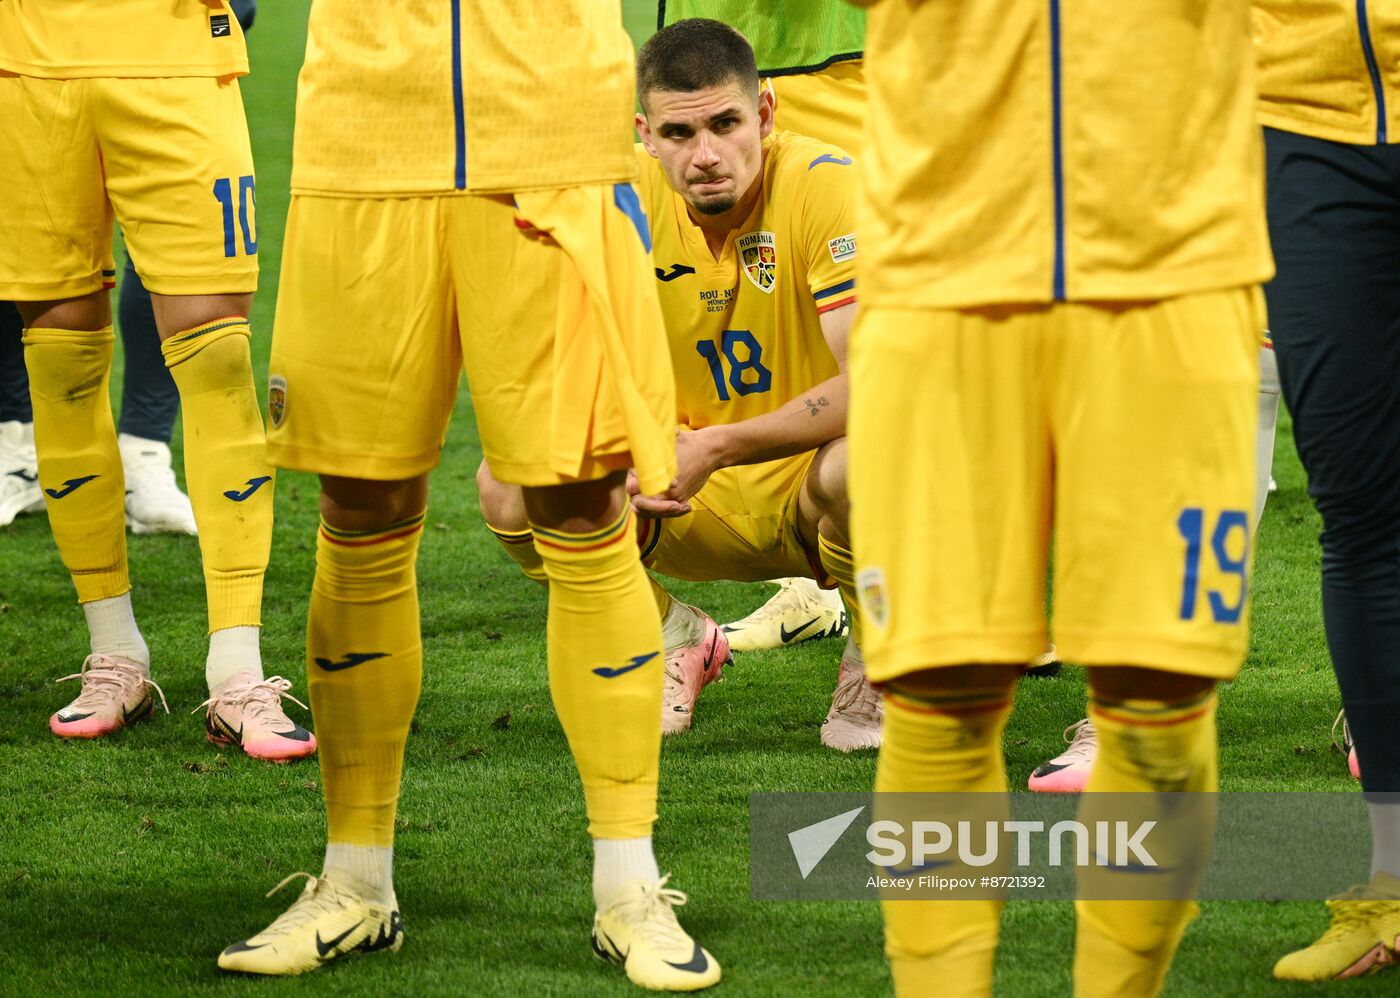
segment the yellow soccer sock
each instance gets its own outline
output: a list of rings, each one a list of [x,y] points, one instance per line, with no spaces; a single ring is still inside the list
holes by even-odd
[[[1090,716],[1098,733],[1099,751],[1081,802],[1080,821],[1091,824],[1095,819],[1095,793],[1210,792],[1217,790],[1216,694],[1212,692],[1183,701],[1136,700],[1118,701],[1095,695],[1090,699]],[[1185,928],[1197,911],[1194,900],[1081,900],[1075,903],[1078,917],[1074,977],[1076,998],[1146,998],[1159,992]],[[1213,810],[1203,799],[1202,815],[1190,821],[1174,821],[1166,844],[1176,855],[1152,854],[1165,866],[1189,870],[1203,866],[1214,833]],[[1089,869],[1081,874],[1081,885],[1099,884],[1116,874]],[[1197,837],[1200,841],[1182,841],[1183,832]],[[1142,876],[1119,873],[1118,877]]]
[[[29,373],[40,484],[44,490],[51,528],[62,558],[71,575],[81,604],[119,596],[129,591],[125,533],[124,479],[109,395],[109,375],[113,349],[113,332],[111,326],[93,332],[30,327],[24,332],[25,363]]]
[[[819,535],[818,542],[822,566],[836,583],[850,616],[850,637],[856,648],[861,650],[862,622],[860,608],[855,586],[855,569],[852,551]]]
[[[658,618],[664,623],[675,601],[671,595],[664,587],[648,574],[647,577],[658,614]]]
[[[1007,785],[1001,737],[1011,708],[1011,687],[963,690],[935,697],[913,697],[886,688],[884,730],[875,787],[877,793],[989,793],[1003,795],[995,807],[1005,810]],[[984,998],[991,995],[994,957],[1002,902],[994,900],[884,900],[885,945],[897,996],[935,994],[949,998]]]
[[[592,838],[629,839],[649,836],[656,816],[663,668],[661,628],[647,576],[639,561],[629,507],[612,525],[586,535],[532,526],[550,581],[548,632],[549,679],[553,701],[581,777]]]
[[[250,330],[246,320],[235,316],[208,322],[165,340],[161,348],[179,391],[183,415],[186,482],[199,532],[211,632],[231,627],[259,625],[263,582],[269,558],[273,516],[274,471],[266,457],[265,439],[250,359]]]
[[[422,514],[380,531],[359,533],[336,530],[323,522],[318,535],[316,572],[308,617],[307,676],[318,743],[330,842],[362,846],[391,846],[406,741],[421,687],[422,651],[415,565],[424,518]]]
[[[533,542],[533,534],[528,528],[521,531],[514,531],[497,528],[488,523],[487,528],[495,536],[508,556],[515,562],[526,577],[547,587],[548,579],[544,569],[544,563]]]

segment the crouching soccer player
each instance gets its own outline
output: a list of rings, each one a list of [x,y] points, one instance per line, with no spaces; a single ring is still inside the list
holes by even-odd
[[[267,974],[299,974],[341,955],[398,950],[405,934],[392,879],[394,821],[406,742],[421,683],[423,660],[415,566],[426,508],[428,472],[437,463],[463,367],[467,370],[483,450],[502,479],[519,485],[550,584],[548,667],[552,699],[581,778],[593,847],[594,950],[647,989],[696,990],[720,980],[720,966],[680,926],[673,909],[687,900],[661,877],[652,848],[659,766],[662,665],[660,625],[637,552],[625,475],[633,466],[650,491],[672,480],[674,390],[650,271],[647,223],[629,179],[637,172],[626,118],[634,103],[631,56],[616,0],[477,0],[463,5],[421,0],[385,5],[319,0],[313,8],[298,95],[290,206],[270,371],[271,453],[278,464],[320,474],[322,518],[308,621],[308,681],[319,734],[329,837],[323,868],[286,912],[253,938],[231,945],[218,958],[224,969]]]
[[[0,121],[5,121],[6,153],[0,159],[0,299],[16,300],[22,317],[40,479],[56,544],[74,582],[88,625],[91,651],[78,674],[82,693],[49,719],[52,732],[66,738],[99,738],[152,713],[151,655],[133,616],[127,567],[122,463],[107,390],[113,343],[111,307],[103,277],[110,264],[113,217],[123,226],[131,259],[150,292],[165,361],[178,388],[184,413],[187,481],[199,534],[208,607],[206,728],[211,741],[239,744],[249,755],[281,761],[314,753],[315,738],[287,718],[280,704],[291,684],[280,677],[264,678],[258,642],[262,591],[271,543],[274,489],[251,367],[248,315],[258,271],[253,164],[237,78],[249,72],[243,35],[231,9],[221,0],[175,0],[158,6],[136,0],[88,4],[34,0],[0,4]]]
[[[918,4],[888,0],[871,5],[867,48],[868,126],[862,169],[862,313],[852,336],[851,503],[870,676],[885,684],[886,720],[877,791],[1006,793],[1001,741],[1020,667],[1047,641],[1044,589],[1051,537],[1055,544],[1053,638],[1066,659],[1086,664],[1100,746],[1083,807],[1103,792],[1205,792],[1217,789],[1215,682],[1235,676],[1245,653],[1261,305],[1257,284],[1271,276],[1247,0],[1195,4],[1189,19],[1175,0]],[[897,994],[991,995],[1000,901],[886,901],[884,938]],[[1190,900],[1079,900],[1073,991],[1080,998],[1156,995],[1195,906]],[[1097,874],[1101,897],[1134,897],[1132,867]],[[1208,821],[1178,841],[1199,860],[1212,836]]]
[[[854,174],[851,157],[839,148],[791,133],[773,132],[773,95],[761,90],[752,48],[739,32],[717,21],[693,18],[668,26],[648,40],[638,58],[643,199],[653,224],[653,256],[677,384],[679,469],[676,484],[659,496],[637,496],[643,561],[661,575],[690,580],[753,580],[799,575],[838,585],[854,603],[845,493],[846,335],[855,310]],[[729,653],[724,636],[709,617],[654,586],[667,647],[663,730],[672,733],[689,729],[698,692],[718,677]],[[842,751],[879,747],[881,711],[878,693],[865,681],[856,619],[840,665],[836,691],[821,737],[824,744]],[[520,490],[500,487],[484,463],[479,476],[485,519],[528,576],[544,581],[539,542],[531,546]]]

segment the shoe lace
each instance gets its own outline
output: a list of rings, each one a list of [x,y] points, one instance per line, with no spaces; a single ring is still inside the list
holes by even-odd
[[[162,707],[169,714],[168,705],[161,688],[134,664],[94,652],[85,658],[80,672],[56,679],[56,683],[77,679],[81,681],[82,691],[73,702],[73,706],[98,708],[121,697],[126,690],[134,684],[138,688],[142,685],[150,686],[159,695]]]
[[[843,662],[838,681],[838,686],[833,696],[833,706],[836,712],[850,716],[873,717],[879,712],[882,706],[881,696],[878,690],[867,681],[863,667],[848,660]]]
[[[1348,754],[1352,747],[1353,743],[1344,709],[1338,713],[1331,730],[1331,741],[1334,749],[1344,754]],[[1340,727],[1340,739],[1337,735]]]
[[[317,877],[305,871],[298,871],[287,876],[266,893],[265,897],[271,897],[299,877],[306,881],[301,894],[293,904],[269,926],[267,931],[279,931],[294,928],[304,924],[323,914],[359,901],[355,895],[324,877]]]
[[[292,683],[281,675],[264,679],[233,683],[215,693],[190,712],[195,713],[202,709],[211,708],[217,709],[217,703],[224,702],[238,706],[254,719],[264,721],[269,720],[269,715],[274,714],[273,721],[280,720],[286,716],[281,707],[281,699],[285,697],[305,709],[310,708],[289,693]]]
[[[671,874],[667,874],[658,881],[642,885],[637,896],[621,903],[619,915],[626,922],[637,927],[653,944],[663,949],[689,949],[691,941],[676,919],[674,908],[685,905],[688,900],[687,895],[677,889],[666,887]]]
[[[1056,762],[1063,763],[1072,763],[1092,760],[1097,750],[1097,734],[1090,718],[1084,718],[1066,728],[1062,736],[1069,747],[1057,757]]]

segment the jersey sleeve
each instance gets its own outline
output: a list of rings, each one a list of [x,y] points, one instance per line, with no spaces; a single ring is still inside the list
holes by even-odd
[[[805,150],[795,169],[805,171],[801,218],[798,227],[808,265],[807,274],[808,289],[820,314],[855,301],[856,219],[857,178],[852,156],[834,148],[815,145]]]

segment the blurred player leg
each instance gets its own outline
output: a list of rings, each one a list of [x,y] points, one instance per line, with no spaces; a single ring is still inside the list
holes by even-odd
[[[1097,794],[1217,792],[1215,702],[1212,680],[1155,671],[1120,669],[1090,669],[1091,719],[1097,729],[1100,753],[1086,785],[1080,821],[1091,822]],[[1177,900],[1077,900],[1078,921],[1075,958],[1075,995],[1079,998],[1114,998],[1125,995],[1157,995],[1185,929],[1196,912],[1195,902]]]
[[[8,302],[0,302],[0,526],[8,525],[20,514],[44,510],[44,496],[38,485],[37,464],[33,436],[33,416],[23,352],[23,323],[15,306]]]
[[[849,541],[850,508],[847,496],[846,440],[842,438],[823,446],[817,453],[804,480],[798,503],[799,530],[810,553],[814,546],[825,573],[834,581],[849,611],[849,636],[838,667],[837,684],[829,712],[822,725],[821,744],[842,752],[880,748],[883,711],[880,694],[867,680],[862,652],[863,632],[855,582],[855,567]]]
[[[169,446],[179,408],[179,391],[162,356],[151,297],[128,257],[119,288],[118,325],[125,359],[118,436],[127,488],[126,505],[128,526],[137,534],[169,532],[193,535],[198,533],[189,497],[180,490],[175,478]]]
[[[1275,487],[1272,473],[1274,445],[1281,392],[1278,365],[1273,343],[1270,339],[1259,350],[1260,379],[1258,425],[1256,448],[1257,489],[1254,523],[1257,529],[1269,494]]]
[[[1008,790],[1002,748],[1003,733],[1010,713],[1019,666],[968,666],[915,671],[894,679],[886,686],[883,745],[880,752],[875,787],[876,793],[980,793],[1004,795]],[[1002,901],[996,900],[888,900],[883,903],[885,947],[897,996],[936,994],[968,998],[990,996]]]
[[[1067,658],[1090,666],[1091,714],[1100,747],[1081,802],[1081,822],[1115,807],[1112,793],[1213,793],[1216,781],[1215,682],[1235,675],[1247,649],[1250,531],[1254,511],[1261,301],[1253,288],[1187,295],[1157,303],[1099,307],[1071,303],[1057,307],[1056,359],[1049,387],[1056,446],[1056,537],[1054,633]],[[1207,820],[1172,828],[1168,846],[1177,854],[1164,867],[1181,871],[1181,890],[1170,900],[1097,900],[1134,896],[1135,873],[1081,869],[1074,993],[1084,997],[1158,994],[1195,904],[1191,900],[1208,856],[1214,826]]]
[[[856,322],[851,361],[853,401],[849,437],[849,482],[866,668],[886,688],[884,734],[876,785],[878,791],[1006,793],[1001,738],[1020,666],[1046,646],[1043,585],[1049,526],[1050,451],[1039,388],[1043,381],[1034,312],[940,313],[866,308]],[[898,996],[942,992],[971,996],[990,996],[1001,903],[995,900],[891,901],[884,902],[885,946]],[[971,510],[956,499],[967,494],[986,498]],[[974,377],[982,390],[973,394],[956,388]],[[915,382],[907,377],[911,369],[927,373]]]
[[[1396,147],[1345,145],[1269,128],[1264,131],[1269,171],[1268,211],[1278,275],[1265,289],[1282,387],[1293,421],[1295,442],[1308,478],[1308,490],[1322,518],[1322,609],[1327,641],[1338,683],[1372,826],[1372,878],[1328,902],[1331,926],[1314,944],[1280,958],[1273,975],[1283,979],[1324,980],[1370,972],[1400,959],[1400,740],[1394,736],[1395,717],[1400,716],[1400,549],[1395,538],[1400,506],[1400,407],[1393,388],[1400,366],[1400,283],[1391,262],[1400,260],[1399,198],[1395,180],[1400,159]]]

